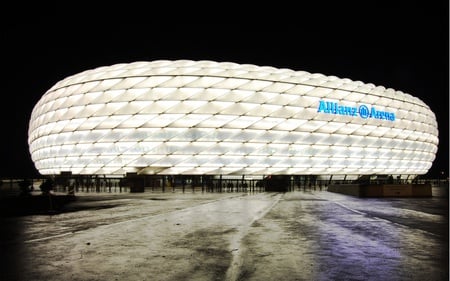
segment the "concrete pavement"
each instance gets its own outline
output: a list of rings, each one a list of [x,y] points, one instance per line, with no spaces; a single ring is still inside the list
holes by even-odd
[[[1,235],[2,265],[0,280],[378,280],[448,280],[448,197],[418,198],[360,198],[323,191],[296,191],[285,193],[185,193],[99,194],[79,194],[76,201],[67,205],[65,212],[54,215],[35,215],[0,219],[4,230]]]

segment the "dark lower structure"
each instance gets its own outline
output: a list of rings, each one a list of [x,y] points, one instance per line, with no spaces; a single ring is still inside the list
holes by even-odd
[[[431,197],[432,193],[431,184],[332,184],[328,186],[328,191],[361,197]]]
[[[116,190],[135,193],[158,190],[163,192],[180,190],[184,191],[190,189],[211,192],[250,192],[254,191],[263,192],[287,192],[297,190],[321,190],[361,197],[432,197],[431,183],[421,181],[417,179],[403,180],[399,177],[395,179],[390,175],[382,175],[362,176],[356,179],[349,179],[345,177],[341,179],[337,177],[321,178],[316,175],[270,175],[262,177],[229,176],[193,175],[140,175],[136,173],[129,173],[124,177],[100,177],[96,175],[72,175],[69,171],[55,177],[55,185],[71,194],[80,191],[87,191],[96,192]]]
[[[265,178],[264,177],[263,183],[264,181],[265,190],[271,192],[285,192],[289,191],[290,181],[290,176],[282,175],[272,175]]]

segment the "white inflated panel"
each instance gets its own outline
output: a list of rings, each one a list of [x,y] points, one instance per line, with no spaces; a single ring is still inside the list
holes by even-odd
[[[74,174],[122,174],[145,169],[160,174],[346,174],[425,174],[432,165],[438,145],[438,130],[434,113],[421,100],[403,92],[357,81],[293,70],[225,62],[178,60],[160,60],[107,66],[85,71],[62,80],[49,89],[34,107],[29,125],[29,148],[36,167],[41,174],[58,174],[62,171],[70,171]]]

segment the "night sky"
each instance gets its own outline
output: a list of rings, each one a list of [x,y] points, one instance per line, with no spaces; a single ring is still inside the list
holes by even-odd
[[[253,10],[222,16],[210,13],[188,14],[181,18],[166,10],[153,11],[145,16],[136,16],[139,20],[126,20],[119,16],[92,21],[96,13],[75,15],[76,21],[67,20],[57,7],[50,10],[52,17],[41,16],[32,21],[18,20],[4,23],[1,30],[1,38],[3,53],[3,76],[1,121],[2,133],[0,151],[1,160],[0,177],[35,177],[39,175],[31,160],[27,142],[29,117],[34,106],[46,91],[61,79],[88,69],[120,63],[166,59],[173,60],[182,59],[223,61],[276,67],[335,76],[402,91],[419,98],[427,104],[437,116],[440,142],[436,159],[427,176],[436,177],[443,171],[448,177],[449,155],[449,12],[448,1],[406,1],[391,5],[397,1],[375,1],[371,4],[361,1],[365,5],[357,6],[353,4],[328,6],[322,1],[316,7],[304,6],[289,7],[269,8],[263,13]],[[247,19],[244,12],[255,12]],[[221,12],[218,5],[216,12]]]

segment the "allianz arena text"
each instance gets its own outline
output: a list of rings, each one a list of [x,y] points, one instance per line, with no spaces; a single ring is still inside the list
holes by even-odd
[[[160,60],[147,62],[124,63],[87,70],[61,80],[46,92],[33,109],[29,125],[28,143],[32,159],[42,175],[55,175],[65,172],[94,175],[123,175],[130,173],[161,175],[368,175],[379,174],[402,175],[418,175],[427,173],[435,158],[438,142],[438,130],[435,115],[426,104],[417,98],[397,90],[336,77],[278,68],[226,62],[179,60]]]

